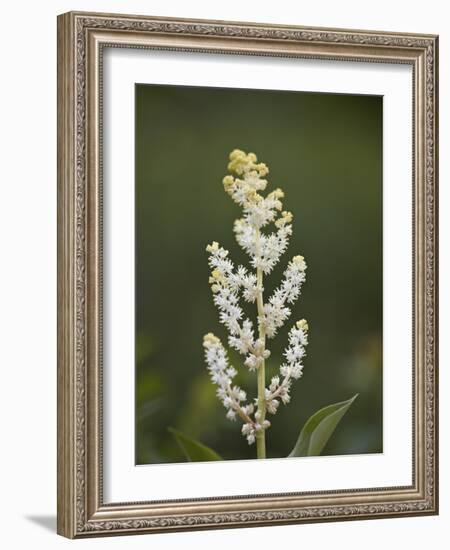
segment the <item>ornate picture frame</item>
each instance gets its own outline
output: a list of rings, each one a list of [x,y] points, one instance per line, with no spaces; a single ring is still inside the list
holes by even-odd
[[[437,308],[438,166],[438,37],[432,35],[282,26],[248,23],[178,19],[123,15],[69,12],[58,17],[58,533],[69,538],[214,528],[224,528],[438,514],[438,312]],[[153,499],[151,489],[145,502],[104,502],[103,393],[103,209],[102,103],[103,53],[106,48],[122,48],[239,55],[363,62],[401,64],[412,67],[412,173],[411,196],[404,199],[412,201],[413,310],[412,317],[412,484],[405,486],[260,494],[169,500]]]

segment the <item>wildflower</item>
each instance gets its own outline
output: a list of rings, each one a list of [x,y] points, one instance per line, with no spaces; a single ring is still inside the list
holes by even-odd
[[[214,252],[218,250],[219,246],[217,242],[215,241],[213,241],[212,244],[207,246],[206,249],[209,252]]]
[[[264,373],[265,362],[270,355],[265,339],[274,337],[279,329],[291,315],[291,305],[298,299],[305,279],[306,263],[302,255],[294,256],[287,265],[280,285],[265,303],[263,297],[264,291],[263,276],[271,272],[287,248],[292,231],[293,213],[283,209],[284,192],[280,188],[263,195],[268,183],[265,177],[270,172],[266,164],[259,162],[255,154],[236,149],[229,154],[228,173],[223,179],[224,190],[242,210],[242,216],[233,222],[236,241],[248,256],[253,272],[242,266],[236,267],[229,258],[229,252],[214,241],[205,248],[209,254],[210,281],[214,304],[218,307],[220,320],[228,330],[228,345],[246,357],[242,363],[251,371],[258,372],[258,396],[248,403],[246,392],[232,383],[237,370],[229,364],[225,349],[219,339],[210,333],[204,337],[205,358],[212,382],[218,386],[217,395],[227,410],[226,417],[234,421],[238,416],[243,422],[241,432],[249,444],[257,443],[258,457],[265,457],[264,433],[270,426],[265,413],[275,414],[281,402],[285,404],[289,403],[292,382],[302,376],[308,325],[304,319],[297,322],[290,330],[284,356],[285,360],[280,367],[280,375],[272,377],[268,388],[265,387]],[[256,337],[252,321],[244,316],[240,303],[240,299],[257,305],[258,333]],[[272,231],[262,231],[272,223]]]
[[[283,378],[281,382],[279,376],[273,377],[269,388],[266,392],[267,410],[274,415],[279,403],[278,398],[285,404],[289,403],[292,380],[299,379],[303,373],[303,365],[302,360],[306,354],[305,347],[308,343],[307,334],[309,329],[307,321],[303,319],[295,324],[290,331],[288,337],[289,344],[284,353],[287,363],[283,363],[280,368],[280,373]]]
[[[246,394],[240,387],[232,385],[232,381],[238,372],[233,367],[229,365],[227,356],[225,350],[220,341],[214,334],[210,333],[204,336],[203,344],[205,351],[205,358],[212,382],[218,386],[217,395],[227,410],[226,416],[231,420],[235,419],[237,414],[247,418],[246,408],[242,404],[247,398]]]
[[[291,304],[295,302],[300,294],[302,285],[305,280],[306,264],[302,256],[295,256],[289,263],[283,275],[283,280],[280,286],[274,292],[264,307],[266,331],[267,336],[271,338],[275,336],[278,330],[290,316],[291,311],[287,304]]]

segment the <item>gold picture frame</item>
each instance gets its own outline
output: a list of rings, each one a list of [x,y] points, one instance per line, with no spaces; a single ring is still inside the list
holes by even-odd
[[[70,538],[215,528],[223,528],[438,514],[437,368],[438,364],[437,301],[437,207],[438,37],[430,35],[365,31],[122,15],[71,12],[58,16],[58,528],[58,533]],[[409,64],[413,69],[413,180],[412,184],[413,216],[413,470],[411,486],[304,493],[166,501],[153,501],[149,493],[148,502],[104,504],[103,500],[102,445],[102,134],[101,120],[102,53],[105,46],[221,53]]]

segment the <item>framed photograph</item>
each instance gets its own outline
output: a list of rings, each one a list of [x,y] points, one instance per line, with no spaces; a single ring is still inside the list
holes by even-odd
[[[438,510],[437,321],[437,147],[438,37],[427,35],[71,12],[58,17],[58,533],[70,538],[109,535],[436,514]]]

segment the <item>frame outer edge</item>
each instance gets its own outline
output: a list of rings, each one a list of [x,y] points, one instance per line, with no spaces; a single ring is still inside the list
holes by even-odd
[[[96,536],[264,525],[435,514],[438,510],[437,477],[437,315],[437,192],[438,36],[282,26],[254,23],[222,22],[79,12],[71,12],[58,16],[58,513],[57,532],[70,539]],[[97,295],[91,293],[96,277],[92,278],[97,234],[91,217],[97,206],[93,184],[97,177],[91,174],[92,158],[88,161],[93,137],[87,98],[89,94],[89,50],[87,40],[89,31],[107,30],[116,34],[126,31],[161,37],[189,36],[195,50],[202,51],[200,43],[204,37],[258,42],[262,44],[296,44],[347,45],[353,50],[364,46],[369,61],[381,61],[386,48],[397,51],[399,62],[421,57],[420,69],[423,73],[419,94],[421,105],[420,139],[426,140],[419,156],[420,187],[425,199],[420,234],[428,237],[422,253],[426,260],[422,276],[428,283],[422,290],[427,293],[425,326],[427,334],[421,336],[424,377],[427,383],[422,392],[421,436],[427,444],[418,473],[422,488],[414,499],[403,501],[386,498],[386,502],[319,504],[314,507],[265,510],[249,507],[247,511],[178,513],[174,511],[150,517],[145,506],[139,506],[131,518],[120,505],[112,515],[96,518],[102,488],[95,484],[100,471],[96,451],[100,426],[92,422],[92,411],[99,403],[92,395],[92,383],[99,372],[91,366],[97,352],[92,340],[97,327],[88,316],[96,311],[88,305]],[[184,51],[185,46],[175,44],[172,49]],[[293,48],[283,48],[283,56]],[[428,353],[423,353],[424,342]],[[238,54],[246,48],[239,47]]]
[[[433,243],[433,288],[434,292],[433,297],[433,319],[432,334],[434,338],[433,347],[434,378],[433,381],[434,406],[432,411],[434,422],[434,441],[433,468],[434,482],[433,505],[435,515],[439,515],[440,495],[439,462],[439,283],[439,167],[439,55],[439,37],[437,34],[433,39],[433,124],[431,128],[432,132],[433,155],[432,160],[433,176],[432,187],[433,199],[432,222],[434,222]]]
[[[440,45],[439,40],[439,36],[435,36],[435,77],[434,81],[435,87],[435,110],[434,127],[435,133],[434,137],[435,149],[434,153],[435,181],[435,264],[435,354],[436,373],[435,386],[435,481],[435,506],[436,514],[439,514],[440,479],[439,474],[439,424],[440,420],[439,413],[439,334],[439,289],[440,285],[439,264],[439,97],[440,93],[439,84],[439,51]]]
[[[57,17],[57,93],[58,97],[57,110],[57,139],[58,143],[57,164],[57,298],[57,315],[58,319],[57,340],[57,519],[57,533],[68,538],[74,538],[76,534],[75,503],[76,486],[75,475],[75,446],[74,435],[75,431],[74,408],[76,403],[75,388],[74,340],[73,338],[74,324],[73,314],[74,310],[74,268],[73,264],[74,244],[74,215],[73,198],[75,186],[73,167],[75,145],[74,132],[75,123],[74,106],[74,89],[71,80],[74,65],[73,38],[73,17],[69,14],[64,14]]]

